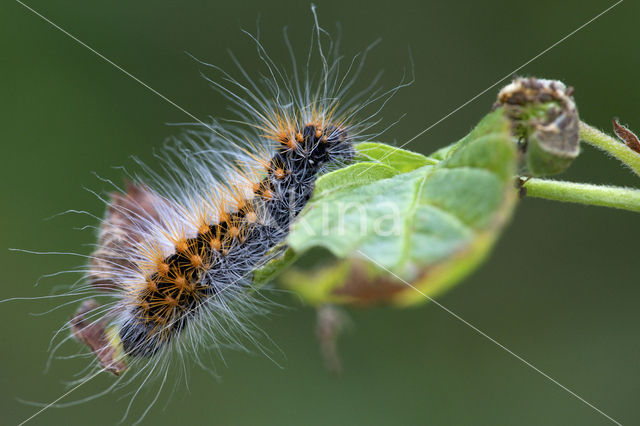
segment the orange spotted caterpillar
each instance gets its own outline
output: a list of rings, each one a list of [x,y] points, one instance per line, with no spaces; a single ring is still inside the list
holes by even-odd
[[[206,311],[225,312],[231,303],[250,288],[251,273],[272,258],[271,250],[284,240],[291,224],[311,196],[316,177],[326,165],[350,159],[353,155],[352,140],[344,124],[334,125],[333,116],[321,115],[314,111],[295,119],[287,117],[290,111],[283,110],[276,112],[284,116],[264,124],[265,137],[278,142],[273,155],[265,161],[255,154],[255,167],[249,172],[237,170],[233,186],[214,186],[210,184],[190,191],[188,200],[158,195],[156,191],[139,184],[130,184],[127,193],[113,195],[106,218],[101,227],[98,249],[93,253],[89,282],[94,286],[116,292],[120,299],[107,314],[114,317],[123,351],[130,356],[150,356],[167,346],[188,328],[198,327],[197,322],[208,321]],[[213,176],[207,176],[203,170],[198,179],[213,183]],[[264,177],[256,170],[258,165],[264,169]],[[190,155],[184,158],[191,162],[194,157]]]
[[[354,145],[383,133],[375,130],[382,107],[406,82],[387,90],[377,89],[379,75],[363,90],[355,91],[355,83],[361,73],[370,47],[347,62],[339,53],[337,45],[321,27],[312,7],[314,19],[311,46],[303,64],[298,64],[285,32],[285,40],[291,57],[291,68],[278,67],[255,36],[251,35],[266,71],[255,81],[236,60],[241,80],[213,65],[202,63],[219,75],[223,83],[211,78],[207,81],[232,104],[236,120],[196,125],[166,147],[159,157],[161,171],[141,163],[142,175],[133,175],[125,190],[110,194],[106,215],[99,228],[98,243],[87,268],[85,284],[72,290],[85,300],[67,326],[73,333],[60,344],[72,337],[88,345],[99,364],[93,372],[108,371],[120,377],[109,389],[138,380],[142,382],[128,405],[153,374],[166,378],[171,360],[214,346],[239,340],[238,336],[251,337],[250,316],[263,310],[252,279],[255,271],[283,253],[290,227],[312,196],[317,176],[344,165],[355,157]]]

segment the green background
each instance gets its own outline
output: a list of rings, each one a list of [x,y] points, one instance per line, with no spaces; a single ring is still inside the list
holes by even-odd
[[[218,381],[190,363],[189,391],[181,382],[168,403],[166,393],[142,424],[385,424],[519,424],[588,425],[609,424],[604,417],[433,304],[402,310],[387,308],[348,311],[354,326],[339,344],[345,370],[339,378],[326,372],[314,335],[315,314],[291,295],[274,292],[271,297],[286,306],[258,321],[273,343],[263,339],[273,361],[259,353],[223,352],[224,360],[214,355]],[[91,172],[121,182],[122,172],[111,166],[130,165],[130,154],[152,162],[152,149],[179,130],[164,123],[194,121],[14,1],[0,4],[0,113],[2,146],[0,232],[1,298],[46,295],[77,278],[67,275],[35,282],[40,275],[82,266],[82,258],[9,253],[8,247],[89,254],[93,230],[74,230],[96,222],[87,216],[68,215],[44,220],[67,209],[85,210],[101,216],[104,206],[87,188],[100,192],[108,189]],[[622,423],[640,424],[640,298],[639,273],[640,216],[632,213],[524,199],[488,263],[438,301]],[[608,7],[611,1],[381,1],[355,2],[318,0],[321,24],[329,30],[342,23],[344,52],[350,56],[379,36],[383,40],[371,56],[369,74],[384,68],[384,85],[393,86],[409,63],[409,46],[415,61],[415,84],[396,95],[383,114],[387,123],[407,114],[382,140],[402,143]],[[230,48],[250,70],[259,67],[255,49],[239,29],[254,30],[259,15],[263,42],[278,62],[287,58],[280,30],[288,24],[299,53],[307,46],[311,20],[308,2],[119,1],[95,2],[29,0],[28,4],[196,116],[227,116],[226,102],[199,77],[200,68],[184,51],[231,70],[232,64],[225,51]],[[640,131],[639,46],[640,3],[628,0],[524,68],[520,74],[561,79],[576,88],[576,100],[583,120],[608,130],[614,114]],[[13,301],[0,306],[1,341],[0,362],[0,423],[16,424],[37,410],[16,400],[50,401],[65,391],[62,383],[86,365],[85,359],[59,360],[43,374],[49,337],[76,310],[73,304],[43,316],[29,315],[51,309],[61,301]],[[407,146],[425,154],[466,134],[492,104],[500,84]],[[129,397],[123,392],[67,409],[50,409],[31,424],[114,424],[120,419]],[[588,146],[564,177],[571,180],[637,186],[637,178]],[[86,385],[64,401],[83,398],[104,388],[112,381],[106,375]],[[136,405],[139,411],[151,398],[145,393]]]

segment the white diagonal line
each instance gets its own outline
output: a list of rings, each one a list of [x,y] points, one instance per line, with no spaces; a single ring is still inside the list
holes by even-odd
[[[619,422],[614,419],[588,401],[547,374],[522,357],[511,350],[454,312],[397,275],[358,249],[358,253],[408,286],[419,293],[431,302],[464,324],[502,349],[558,386],[617,425],[622,426]]]
[[[76,37],[26,4],[19,0],[15,0],[21,5],[72,39],[108,63],[113,66],[132,79],[173,106],[181,111],[201,124],[210,127],[203,122],[193,114],[188,111],[153,88],[123,68]]]
[[[46,410],[53,406],[58,402],[76,390],[83,385],[91,380],[96,377],[105,370],[104,369],[100,369],[92,375],[88,377],[74,387],[70,389],[54,400],[48,404],[43,407],[38,411],[28,418],[21,422],[18,426],[23,426],[31,420]]]
[[[512,76],[526,66],[534,61],[572,36],[605,14],[618,5],[623,2],[623,0],[619,0],[604,10],[545,49],[518,67],[506,74],[494,83],[471,98],[438,120],[398,147],[395,148],[378,160],[380,162],[396,151],[402,148],[433,128],[466,106],[480,97],[506,79]],[[360,175],[368,171],[368,168],[358,174]]]
[[[422,295],[436,305],[487,339],[564,390],[590,407],[617,425],[621,424],[598,408],[529,362],[506,347],[490,336],[449,309],[381,265],[362,252],[358,250],[359,253]],[[379,160],[381,160],[416,139],[490,90],[504,80],[549,51],[624,1],[618,1],[573,31],[494,83],[425,129]],[[208,126],[194,115],[159,92],[91,47],[20,0],[15,1],[87,49],[131,78],[147,89],[201,124]],[[67,392],[61,398],[82,385],[86,381]],[[27,421],[34,417],[32,415]]]

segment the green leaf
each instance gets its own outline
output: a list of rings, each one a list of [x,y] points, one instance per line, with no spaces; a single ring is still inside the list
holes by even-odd
[[[351,262],[343,261],[324,268],[318,268],[312,272],[300,269],[294,269],[287,272],[282,278],[283,283],[288,287],[296,290],[306,303],[314,305],[321,305],[329,303],[347,303],[351,300],[334,291],[342,286],[348,281],[351,270]]]
[[[314,192],[314,197],[317,199],[325,197],[334,192],[341,191],[351,187],[359,186],[395,176],[400,172],[388,165],[373,163],[355,163],[335,172],[329,173],[318,180]]]
[[[516,197],[513,180],[516,169],[516,154],[509,123],[501,107],[483,119],[469,135],[431,158],[382,144],[359,144],[360,158],[370,160],[327,174],[319,179],[314,196],[294,225],[288,240],[291,249],[300,255],[313,247],[323,247],[341,261],[318,272],[292,273],[283,280],[287,286],[298,291],[309,303],[382,301],[400,304],[407,304],[427,299],[393,276],[398,276],[430,296],[437,294],[467,275],[485,258],[512,211]]]
[[[274,279],[282,271],[293,263],[298,257],[293,250],[290,249],[281,255],[276,257],[261,268],[256,270],[253,275],[253,284],[255,288],[258,288]],[[273,250],[280,250],[280,247],[277,247]]]
[[[357,145],[357,150],[359,154],[358,160],[384,164],[402,173],[411,171],[426,165],[430,165],[437,164],[438,161],[428,158],[421,154],[389,146],[385,144],[369,142],[364,142]]]

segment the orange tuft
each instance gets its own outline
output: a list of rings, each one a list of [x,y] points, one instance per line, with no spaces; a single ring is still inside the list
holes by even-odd
[[[152,279],[151,278],[147,280],[147,289],[151,292],[156,292],[157,290],[157,286],[156,282]]]
[[[216,238],[212,239],[209,241],[211,248],[217,251],[219,251],[221,247],[221,243],[220,239]]]
[[[281,168],[277,168],[274,173],[275,177],[280,180],[284,178],[285,176],[285,170]]]
[[[203,265],[203,261],[202,257],[196,254],[195,254],[190,257],[190,263],[194,268],[198,268],[202,266]]]
[[[248,223],[255,223],[257,220],[257,215],[255,212],[251,211],[247,213],[245,217]]]
[[[297,142],[294,140],[288,140],[288,141],[286,145],[289,149],[294,150],[296,150],[298,146]]]
[[[238,237],[240,233],[240,229],[236,226],[231,226],[228,231],[229,235],[233,238],[237,238]]]
[[[198,228],[198,233],[201,235],[208,234],[206,233],[210,232],[210,228],[208,224],[204,222],[202,222]]]
[[[269,160],[262,159],[258,161],[261,166],[267,171],[269,171],[271,167],[271,164]]]
[[[164,275],[166,276],[168,273],[170,269],[169,265],[168,264],[164,262],[160,262],[157,267],[158,271],[159,274]]]
[[[188,288],[188,284],[186,279],[182,276],[179,276],[175,278],[174,282],[178,288],[182,289],[186,289]]]
[[[177,241],[175,245],[178,252],[186,252],[188,249],[186,238],[182,237],[179,241]]]

